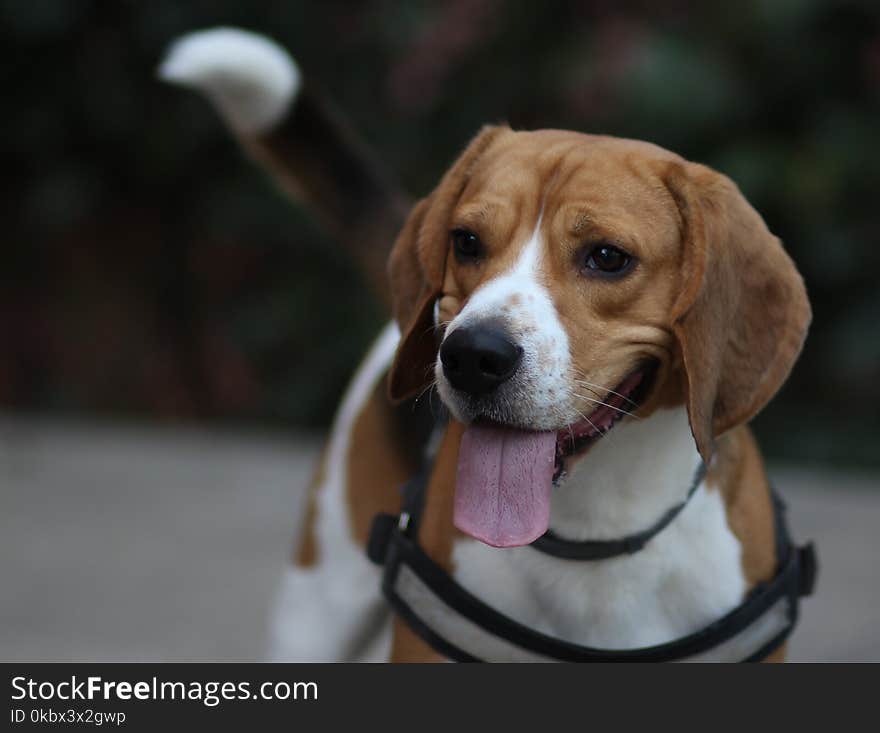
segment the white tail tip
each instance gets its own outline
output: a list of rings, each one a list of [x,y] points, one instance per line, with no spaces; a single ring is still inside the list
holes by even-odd
[[[236,131],[251,135],[268,131],[283,119],[299,91],[301,83],[301,74],[293,58],[277,44],[264,36],[235,28],[216,28],[191,33],[181,37],[172,44],[158,69],[158,76],[165,81],[196,89],[205,94],[215,105],[221,114]]]

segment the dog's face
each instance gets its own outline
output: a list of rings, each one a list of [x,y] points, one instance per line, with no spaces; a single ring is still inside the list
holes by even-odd
[[[708,459],[714,436],[754,415],[781,385],[801,347],[810,316],[803,285],[787,255],[732,183],[722,176],[649,144],[556,131],[515,133],[505,128],[489,128],[477,137],[431,196],[418,204],[394,249],[391,268],[397,318],[405,334],[392,377],[392,392],[401,397],[435,380],[440,396],[456,420],[475,426],[476,455],[490,455],[504,430],[517,429],[522,453],[555,479],[599,437],[634,412],[646,417],[659,405],[685,401],[698,448]],[[552,450],[552,468],[543,464]]]
[[[681,255],[679,217],[674,201],[647,161],[621,145],[585,146],[578,135],[538,134],[520,142],[515,134],[498,143],[481,158],[450,215],[448,251],[437,320],[447,326],[434,370],[439,394],[456,418],[467,423],[482,419],[531,430],[559,430],[561,449],[568,453],[579,444],[633,410],[638,396],[646,396],[657,367],[670,364],[673,341],[669,317],[680,280]]]

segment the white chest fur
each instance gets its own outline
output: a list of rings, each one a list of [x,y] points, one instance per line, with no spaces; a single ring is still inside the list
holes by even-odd
[[[553,558],[530,548],[496,549],[470,539],[457,540],[453,549],[454,575],[461,584],[490,605],[523,624],[568,641],[603,648],[633,648],[666,642],[690,633],[714,621],[741,602],[746,588],[739,542],[729,529],[721,493],[701,485],[681,514],[637,555],[598,561],[575,561]],[[622,423],[596,444],[574,469],[563,486],[554,490],[550,524],[557,533],[570,539],[615,538],[648,528],[669,508],[682,500],[689,489],[699,458],[695,451],[684,408],[660,411],[646,421]]]

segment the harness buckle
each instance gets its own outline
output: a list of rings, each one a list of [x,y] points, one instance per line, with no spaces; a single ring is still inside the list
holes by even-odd
[[[798,575],[798,595],[802,597],[811,595],[814,591],[816,579],[818,574],[818,560],[813,541],[803,546],[798,548],[797,547],[799,572]]]
[[[371,525],[366,549],[366,553],[369,559],[374,563],[378,565],[384,565],[391,537],[393,532],[397,526],[399,521],[397,516],[385,513],[378,513],[374,518]]]

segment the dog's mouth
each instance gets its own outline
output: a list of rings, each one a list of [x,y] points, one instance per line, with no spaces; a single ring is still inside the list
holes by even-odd
[[[601,397],[601,392],[589,397],[598,405],[589,415],[557,432],[556,448],[553,481],[557,482],[565,472],[567,459],[585,454],[596,441],[606,434],[622,419],[633,414],[641,404],[650,389],[657,366],[653,363],[642,366],[631,373],[613,390]]]
[[[454,523],[458,529],[479,540],[496,547],[511,547],[529,544],[547,531],[549,525],[550,497],[553,487],[563,476],[568,461],[587,452],[593,444],[638,407],[649,391],[655,374],[655,364],[641,365],[604,397],[596,398],[599,404],[588,416],[559,430],[532,431],[491,422],[477,421],[467,427],[460,444],[454,507]]]

